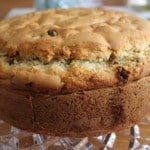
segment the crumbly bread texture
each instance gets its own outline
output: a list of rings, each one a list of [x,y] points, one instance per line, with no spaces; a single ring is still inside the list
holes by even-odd
[[[51,93],[69,93],[74,91],[94,89],[104,87],[111,86],[129,81],[136,80],[150,74],[150,69],[149,65],[150,59],[150,22],[131,15],[130,14],[107,10],[97,8],[96,9],[77,8],[79,9],[53,9],[45,11],[37,12],[5,20],[0,23],[0,75],[3,77],[10,78],[13,84],[23,88],[44,91]]]
[[[130,14],[109,10],[105,10],[100,8],[77,8],[75,9],[52,9],[33,13],[5,20],[0,22],[0,117],[6,121],[20,128],[41,133],[60,136],[87,136],[119,130],[139,121],[149,112],[150,97],[150,22],[139,18]]]

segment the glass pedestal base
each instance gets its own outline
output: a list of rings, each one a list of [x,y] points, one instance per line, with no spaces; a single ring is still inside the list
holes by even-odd
[[[139,124],[140,125],[135,125],[129,129],[116,133],[112,132],[112,133],[106,135],[102,135],[95,137],[75,138],[63,137],[55,137],[37,134],[24,131],[16,128],[0,120],[0,150],[18,150],[16,149],[23,150],[112,150],[125,150],[129,149],[134,150],[150,150],[150,118],[145,121]]]

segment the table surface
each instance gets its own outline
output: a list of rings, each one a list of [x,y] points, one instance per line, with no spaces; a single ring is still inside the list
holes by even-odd
[[[0,0],[0,20],[4,18],[7,13],[12,9],[18,7],[16,8],[27,7],[32,7],[34,4],[33,0]]]

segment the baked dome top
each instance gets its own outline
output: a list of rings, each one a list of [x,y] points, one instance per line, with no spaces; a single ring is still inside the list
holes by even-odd
[[[0,78],[9,79],[10,83],[11,84],[17,87],[21,87],[35,90],[59,92],[61,93],[100,88],[126,83],[150,75],[150,22],[139,18],[130,14],[110,10],[106,10],[99,8],[76,8],[72,9],[48,9],[50,10],[36,12],[4,20],[0,22]]]

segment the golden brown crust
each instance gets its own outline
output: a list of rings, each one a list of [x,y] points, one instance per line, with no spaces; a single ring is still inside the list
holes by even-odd
[[[88,136],[118,130],[126,127],[141,120],[149,112],[150,86],[150,23],[129,14],[113,11],[101,9],[87,9],[80,8],[76,9],[55,9],[29,14],[23,16],[17,17],[0,22],[0,114],[2,119],[20,128],[45,134],[61,136]]]
[[[134,82],[121,86],[105,88],[94,90],[79,92],[69,94],[52,96],[32,93],[28,91],[14,90],[10,85],[8,80],[1,80],[0,91],[1,100],[0,107],[0,112],[1,118],[19,128],[40,133],[53,135],[60,136],[89,136],[99,134],[107,133],[113,131],[119,130],[138,122],[147,114],[150,114],[149,105],[150,107],[150,77],[146,77]]]
[[[126,13],[119,12],[97,8],[92,9],[79,8],[75,9],[52,9],[45,11],[37,12],[14,18],[5,20],[0,23],[0,78],[8,78],[14,85],[24,88],[28,85],[32,85],[31,89],[35,91],[37,90],[50,91],[50,93],[67,93],[81,90],[87,90],[116,85],[117,84],[129,82],[150,75],[150,69],[145,66],[149,66],[150,60],[149,56],[150,54],[150,23],[147,21]]]

